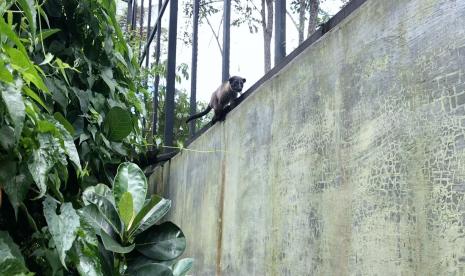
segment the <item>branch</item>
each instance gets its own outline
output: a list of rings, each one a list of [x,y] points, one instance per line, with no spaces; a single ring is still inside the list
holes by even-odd
[[[221,43],[219,42],[219,38],[212,25],[209,19],[207,18],[209,17],[205,17],[206,20],[208,25],[210,28],[216,41],[222,56],[223,56],[223,50],[221,46]],[[221,21],[220,24],[221,26]]]
[[[298,25],[297,23],[293,17],[292,16],[290,12],[288,12],[290,11],[286,9],[286,12],[289,17],[291,20],[293,24],[296,28],[297,32],[299,29]]]

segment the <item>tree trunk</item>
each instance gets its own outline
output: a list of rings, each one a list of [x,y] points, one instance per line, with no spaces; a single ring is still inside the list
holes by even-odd
[[[307,37],[311,36],[315,30],[317,26],[318,22],[319,4],[320,1],[318,0],[310,0],[310,4],[309,9],[310,7],[309,13],[308,32]]]
[[[306,6],[306,0],[299,0],[299,8],[300,6],[299,13],[299,19],[298,32],[299,44],[301,44],[302,43],[304,39],[305,21],[305,14],[307,9]]]
[[[271,68],[271,42],[273,27],[274,10],[273,9],[273,0],[262,0],[261,3],[262,4],[261,11],[261,15],[264,40],[264,68],[266,74]]]

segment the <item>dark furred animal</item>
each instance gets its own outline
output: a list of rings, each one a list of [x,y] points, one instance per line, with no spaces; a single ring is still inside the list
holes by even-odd
[[[189,117],[186,121],[186,123],[192,120],[206,115],[213,109],[215,113],[211,123],[224,120],[225,113],[225,109],[229,103],[231,109],[235,105],[235,101],[238,95],[237,94],[242,91],[244,83],[246,82],[246,79],[238,76],[232,76],[229,80],[225,82],[213,93],[209,104],[207,108],[203,111],[199,113],[193,115]]]

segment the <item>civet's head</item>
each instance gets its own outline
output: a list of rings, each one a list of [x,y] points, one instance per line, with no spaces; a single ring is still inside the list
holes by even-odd
[[[241,92],[243,88],[243,86],[246,81],[246,79],[238,76],[233,76],[229,78],[229,82],[232,90],[235,92]]]

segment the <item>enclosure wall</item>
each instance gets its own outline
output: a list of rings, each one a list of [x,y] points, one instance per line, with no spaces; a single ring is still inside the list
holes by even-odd
[[[195,257],[194,275],[465,275],[465,0],[368,0],[362,6],[255,91],[228,115],[225,122],[217,124],[189,145],[190,149],[207,152],[185,150],[154,173],[151,180],[157,191],[173,200],[173,208],[168,217],[184,230],[188,240],[187,256]]]

